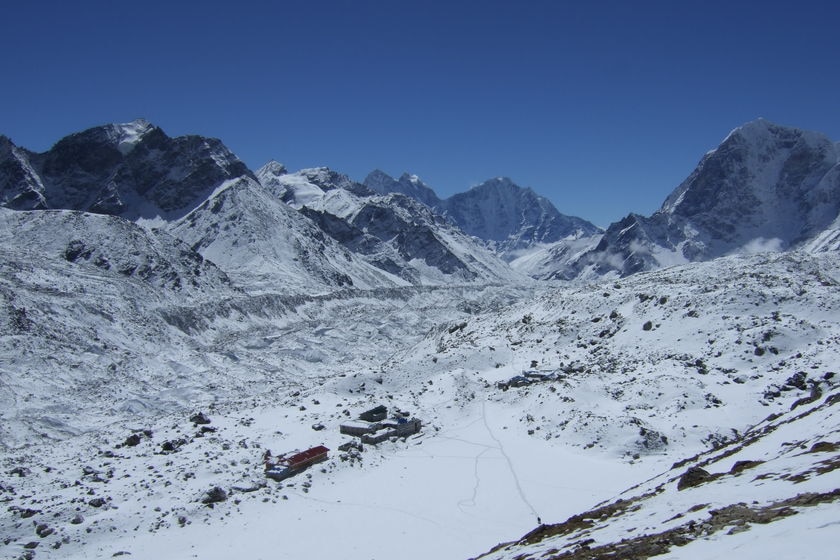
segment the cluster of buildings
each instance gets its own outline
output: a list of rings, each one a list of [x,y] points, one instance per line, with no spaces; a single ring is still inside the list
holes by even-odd
[[[374,445],[392,438],[404,437],[420,432],[422,425],[421,420],[398,411],[389,418],[387,407],[380,405],[359,415],[357,419],[340,424],[340,433],[360,438],[361,443]],[[329,449],[321,445],[302,451],[295,451],[274,456],[268,449],[263,456],[266,476],[276,480],[283,480],[299,473],[314,464],[324,461],[328,458]]]
[[[523,387],[541,382],[552,381],[559,379],[559,376],[557,372],[547,372],[531,370],[532,371],[526,371],[505,381],[501,381],[497,383],[497,388],[506,391],[512,387]]]
[[[340,424],[340,432],[347,435],[359,437],[362,443],[373,445],[392,438],[404,437],[420,432],[422,425],[421,419],[413,417],[409,418],[406,414],[398,413],[389,418],[387,407],[380,405],[359,415],[357,419]]]

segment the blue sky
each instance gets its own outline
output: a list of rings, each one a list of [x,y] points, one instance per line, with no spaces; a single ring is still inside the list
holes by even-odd
[[[649,215],[731,129],[757,117],[821,132],[840,142],[840,74],[838,70],[840,2],[717,1],[687,2],[521,0],[517,1],[277,1],[197,2],[53,1],[5,2],[0,30],[3,59],[0,93],[0,132],[22,146],[41,152],[66,134],[104,123],[146,118],[173,135],[196,133],[220,138],[253,169],[274,158],[293,170],[324,164],[359,180],[376,167],[393,175],[414,172],[445,197],[489,178],[504,175],[552,200],[561,212],[580,216],[604,226],[632,211]]]

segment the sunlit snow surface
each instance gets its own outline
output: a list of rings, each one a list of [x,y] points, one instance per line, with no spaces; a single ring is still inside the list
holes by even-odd
[[[577,539],[607,542],[649,529],[662,530],[671,518],[699,504],[710,504],[690,514],[702,519],[722,504],[763,502],[840,487],[836,470],[796,484],[785,478],[837,454],[806,453],[815,442],[840,440],[832,406],[789,422],[794,415],[821,407],[836,390],[839,334],[838,256],[768,255],[722,259],[584,287],[395,288],[308,297],[246,296],[209,277],[204,291],[186,296],[91,268],[55,293],[45,284],[51,269],[40,268],[36,253],[31,263],[8,264],[3,272],[4,322],[17,328],[3,333],[3,450],[0,480],[2,554],[15,559],[34,541],[36,558],[109,558],[126,551],[134,558],[465,558],[477,556],[500,542],[515,541],[542,522],[551,525],[600,504],[663,487],[634,514],[617,518]],[[773,541],[826,543],[836,505],[829,504],[728,537],[724,530],[670,552],[672,559],[732,555],[761,558]],[[421,434],[365,448],[360,460],[341,460],[339,424],[380,403],[423,419]],[[679,492],[675,480],[692,462],[672,471],[671,464],[771,424],[779,425],[769,436],[730,456],[705,455],[710,473],[727,473],[737,459],[762,460],[764,465]],[[279,484],[263,477],[261,458],[266,449],[279,452],[322,444],[332,449],[331,459]],[[542,542],[497,550],[497,558],[536,557],[574,542]],[[789,412],[792,404],[812,393],[785,384],[798,371],[823,392],[820,399]],[[529,370],[554,373],[550,380],[505,390],[497,384]],[[229,498],[209,508],[200,501],[213,486],[224,488]],[[187,417],[202,409],[216,431],[203,433]],[[183,440],[176,452],[162,453],[164,443]],[[131,433],[142,434],[136,447],[122,445]],[[116,291],[92,290],[108,278]],[[44,281],[27,280],[26,266]]]

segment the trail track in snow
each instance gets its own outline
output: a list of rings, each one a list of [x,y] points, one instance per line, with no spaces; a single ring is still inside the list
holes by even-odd
[[[489,435],[497,444],[497,448],[506,460],[510,473],[515,483],[517,491],[522,501],[533,514],[536,520],[540,519],[536,509],[528,499],[522,487],[519,477],[512,461],[500,439],[496,437],[491,428],[487,419],[486,412],[486,402],[482,401],[482,419],[485,427]]]

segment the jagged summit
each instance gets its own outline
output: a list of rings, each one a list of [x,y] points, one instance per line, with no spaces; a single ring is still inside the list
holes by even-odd
[[[523,279],[477,241],[471,238],[415,198],[396,190],[382,189],[386,192],[381,194],[371,187],[354,182],[346,176],[326,168],[312,168],[272,178],[267,178],[262,171],[258,174],[264,185],[269,185],[280,199],[317,224],[323,232],[378,269],[411,284],[441,284],[449,282],[478,282]],[[397,182],[383,173],[373,174],[369,183],[377,187],[376,180]],[[421,182],[406,173],[400,180],[406,184]]]
[[[531,247],[537,244],[554,242],[566,238],[575,238],[596,234],[601,230],[583,219],[562,215],[549,200],[538,195],[529,188],[521,188],[508,177],[497,177],[474,186],[467,191],[442,200],[416,175],[405,173],[397,180],[380,170],[375,170],[366,177],[364,184],[377,192],[384,193],[401,193],[416,199],[445,216],[467,233],[489,243],[494,250],[506,257],[518,250]]]
[[[274,175],[276,176],[285,175],[288,171],[285,165],[274,160],[271,160],[267,163],[257,171],[257,176],[268,175]]]
[[[372,172],[364,179],[363,184],[374,191],[381,194],[396,193],[404,194],[413,198],[432,208],[436,208],[440,204],[440,200],[434,190],[422,181],[418,175],[414,174],[404,173],[397,179],[395,179],[383,171],[377,169]]]
[[[497,244],[499,251],[511,252],[538,244],[555,242],[565,238],[576,238],[593,235],[600,232],[599,228],[582,219],[561,214],[548,199],[536,194],[532,189],[521,187],[506,177],[496,177],[475,186],[468,191],[454,195],[441,203],[441,207],[450,218],[468,233]]]
[[[326,167],[315,167],[298,171],[300,175],[319,187],[324,190],[342,189],[350,191],[358,190],[360,185],[346,175]]]
[[[623,275],[674,264],[711,259],[732,253],[787,249],[802,246],[830,226],[840,214],[840,148],[823,134],[775,124],[765,119],[757,119],[737,128],[727,135],[718,147],[708,152],[688,178],[667,197],[659,211],[648,217],[630,216],[610,226],[598,246],[579,261],[572,275],[617,271]]]
[[[78,144],[80,143],[116,147],[123,155],[127,155],[148,133],[155,131],[163,134],[163,130],[142,118],[126,123],[111,123],[90,128],[83,131],[71,134],[58,141],[54,147],[63,144]]]
[[[244,164],[217,139],[198,136],[169,137],[158,127],[141,119],[129,123],[98,126],[62,138],[48,151],[38,154],[19,149],[3,150],[0,154],[0,169],[6,170],[2,198],[6,206],[22,209],[20,201],[38,201],[31,207],[79,210],[103,214],[118,215],[129,219],[150,218],[172,219],[184,215],[195,207],[224,182],[241,177],[255,178]]]
[[[124,155],[128,153],[142,140],[145,135],[153,130],[158,128],[146,120],[141,118],[128,123],[112,125],[111,126],[115,133],[118,144],[118,148]]]

